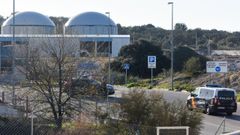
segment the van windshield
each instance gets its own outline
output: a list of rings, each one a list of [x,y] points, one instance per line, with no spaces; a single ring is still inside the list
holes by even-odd
[[[234,97],[234,92],[232,91],[227,91],[223,90],[225,91],[219,91],[218,94],[219,97]]]

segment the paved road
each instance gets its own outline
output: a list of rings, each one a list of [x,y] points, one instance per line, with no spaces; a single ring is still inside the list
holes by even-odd
[[[238,108],[237,113],[233,113],[233,115],[231,116],[227,116],[224,114],[219,114],[215,116],[208,115],[204,114],[203,125],[202,124],[203,128],[201,132],[202,134],[203,135],[214,135],[218,128],[218,127],[224,118],[224,117],[226,118],[225,123],[225,131],[231,131],[240,130],[240,105],[238,102]],[[179,100],[183,102],[183,103],[185,102],[188,95],[188,93],[186,92],[175,92],[163,90],[147,90],[147,92],[152,93],[161,93],[167,101],[172,102],[176,100],[178,101]],[[126,94],[130,91],[129,90],[123,87],[116,87],[117,89],[115,94],[111,96],[112,98],[117,97],[119,98],[123,95],[121,94]],[[222,127],[220,131],[224,131]]]

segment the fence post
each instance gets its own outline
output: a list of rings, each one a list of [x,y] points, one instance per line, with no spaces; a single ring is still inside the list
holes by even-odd
[[[33,129],[34,131],[33,126],[33,109],[31,112],[31,135],[33,135]]]
[[[224,115],[223,127],[223,133],[225,133],[225,117]]]
[[[160,131],[158,127],[156,127],[157,131],[157,135],[160,135]]]
[[[186,135],[189,135],[189,127],[187,127]]]
[[[80,115],[79,119],[80,117],[79,121],[81,122],[81,119],[82,115],[81,117],[82,113],[82,108],[81,110],[82,106],[81,103],[82,101],[81,100],[82,96],[80,96],[79,103],[79,110],[80,114],[78,115]]]
[[[29,105],[28,96],[26,96],[26,118],[28,118],[29,109]]]
[[[4,104],[5,100],[4,102],[5,98],[5,94],[3,90],[2,95],[2,101]]]

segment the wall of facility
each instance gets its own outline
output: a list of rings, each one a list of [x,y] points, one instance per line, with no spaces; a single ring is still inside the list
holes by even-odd
[[[112,27],[106,26],[102,26],[104,25],[99,26],[95,26],[94,24],[94,26],[90,25],[89,26],[85,25],[81,26],[73,26],[65,27],[65,34],[81,35],[105,35],[109,34],[114,35],[118,34],[118,30],[116,26],[110,26]]]
[[[117,57],[119,52],[120,52],[121,47],[126,46],[124,45],[129,45],[130,43],[130,37],[116,37],[112,38],[112,57]]]
[[[51,26],[15,26],[15,33],[16,35],[23,34],[54,34],[55,30],[55,27]],[[1,28],[3,29],[2,30],[1,33],[4,34],[13,34],[13,27],[11,26],[5,26]]]

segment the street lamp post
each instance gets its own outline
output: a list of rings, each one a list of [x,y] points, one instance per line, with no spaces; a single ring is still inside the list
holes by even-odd
[[[15,71],[15,41],[16,43],[15,38],[15,0],[13,0],[13,14],[12,12],[13,16],[12,29],[12,41],[13,49],[12,53],[13,51],[12,56],[12,79],[11,77],[12,81],[12,87],[13,91],[12,96],[12,102],[14,106],[16,104],[15,95],[15,83],[14,79]]]
[[[110,28],[111,24],[110,23],[110,12],[106,12],[106,13],[108,16],[109,21],[108,32],[108,41],[109,39],[108,44],[108,83],[111,84],[111,72],[110,61],[111,53],[110,40]]]
[[[106,13],[108,16],[109,25],[108,28],[108,84],[111,84],[111,73],[110,60],[111,54],[110,39],[110,29],[111,25],[110,20],[110,12],[106,12]],[[107,89],[107,115],[109,112],[108,111],[109,107],[109,103],[108,98],[109,91],[107,87],[106,89]],[[104,86],[106,87],[108,86]]]
[[[168,2],[169,5],[171,5],[171,90],[173,90],[173,60],[174,62],[173,53],[174,48],[173,41],[173,2]]]

